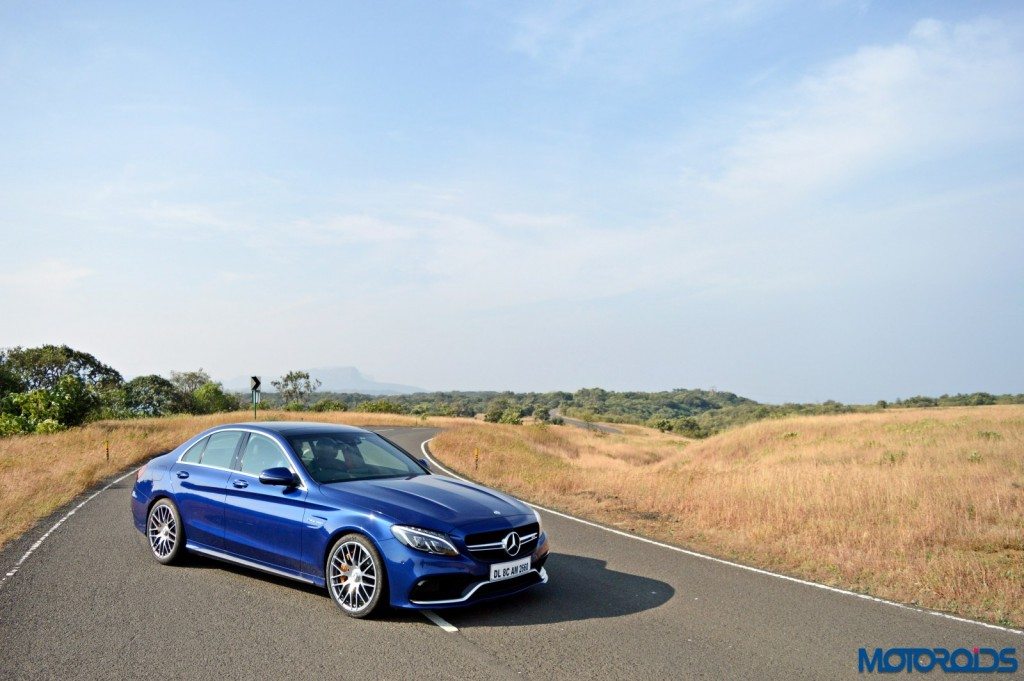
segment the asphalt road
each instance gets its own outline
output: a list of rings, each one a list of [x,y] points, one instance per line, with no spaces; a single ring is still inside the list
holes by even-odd
[[[131,476],[93,498],[53,532],[0,588],[0,678],[152,678],[416,678],[529,679],[568,678],[856,678],[859,647],[1016,647],[1024,659],[1024,636],[822,589],[673,551],[542,511],[554,550],[547,564],[550,582],[511,600],[437,613],[458,631],[448,631],[417,612],[392,612],[379,619],[358,622],[342,615],[324,591],[195,556],[182,566],[164,567],[152,560],[128,513]],[[0,552],[0,575],[6,573],[34,541],[55,522],[56,517]],[[435,431],[412,428],[379,430],[414,453]]]

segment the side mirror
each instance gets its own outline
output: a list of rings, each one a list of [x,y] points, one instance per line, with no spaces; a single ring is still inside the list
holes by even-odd
[[[425,468],[429,471],[430,469],[430,465],[427,459],[423,458],[419,459],[418,458],[418,462]]]
[[[294,486],[297,482],[295,476],[289,468],[285,467],[274,467],[262,471],[259,476],[260,482],[267,485]]]

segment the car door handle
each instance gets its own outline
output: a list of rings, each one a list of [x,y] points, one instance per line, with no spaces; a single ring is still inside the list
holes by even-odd
[[[248,482],[244,480],[234,480],[232,484],[234,487],[240,489],[248,487]]]
[[[189,473],[186,471],[178,471],[177,473],[177,477],[181,479],[185,479],[189,477]]]

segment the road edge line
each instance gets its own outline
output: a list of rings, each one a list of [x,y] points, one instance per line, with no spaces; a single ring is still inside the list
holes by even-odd
[[[735,562],[675,546],[606,526],[532,503],[523,501],[529,506],[554,515],[615,534],[687,555],[740,569],[831,592],[887,605],[906,610],[930,615],[963,623],[976,625],[990,629],[1024,636],[1024,631],[905,604],[866,594],[851,591],[798,578]],[[421,442],[421,450],[427,460],[449,475],[467,482],[473,482],[442,465],[430,454],[427,445],[433,438]]]
[[[50,535],[90,501],[103,492],[138,471],[140,467],[136,467],[119,477],[111,481],[91,494],[74,507],[63,516],[30,546],[28,550],[15,562],[11,569],[0,578],[0,588],[17,573],[25,562],[44,542]]]

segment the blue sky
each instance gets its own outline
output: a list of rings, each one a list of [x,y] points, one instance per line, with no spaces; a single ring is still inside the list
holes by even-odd
[[[659,389],[712,386],[768,401],[864,400],[961,391],[1024,392],[1024,11],[1016,3],[748,2],[528,3],[200,3],[175,7],[120,3],[2,3],[0,17],[0,345],[64,342],[91,352],[129,375],[202,367],[221,378],[315,366],[354,365],[378,379],[438,389]]]

